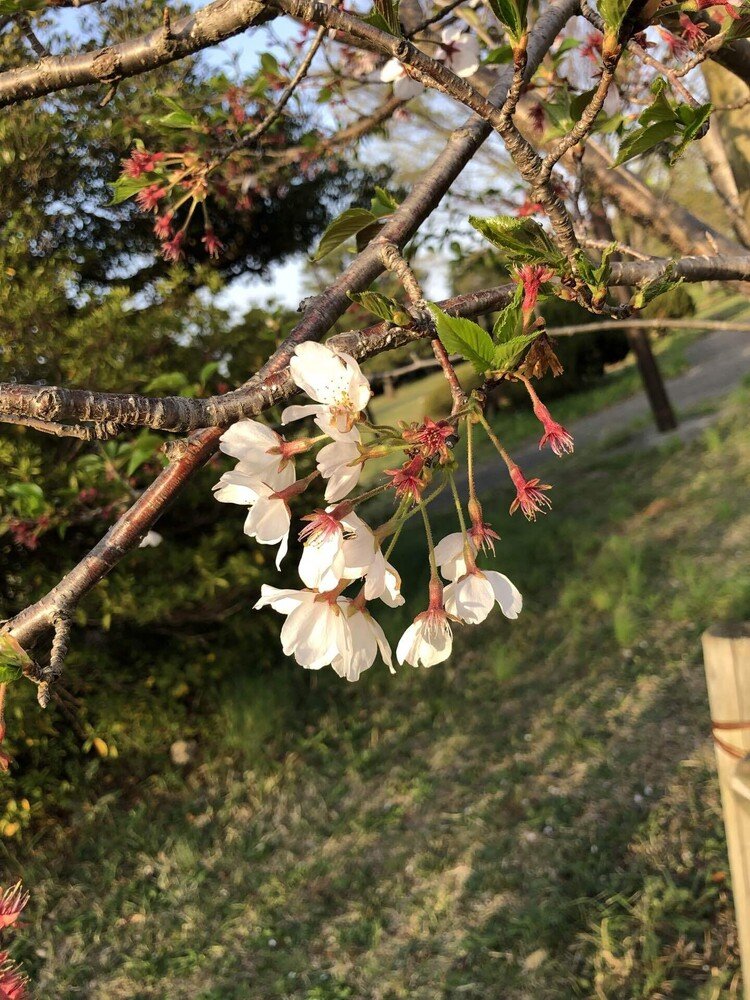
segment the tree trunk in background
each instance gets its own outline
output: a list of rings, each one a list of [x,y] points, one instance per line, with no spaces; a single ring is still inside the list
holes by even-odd
[[[711,128],[718,128],[735,181],[744,214],[745,222],[750,226],[750,132],[747,127],[749,110],[747,106],[735,111],[719,112],[713,118]],[[702,67],[712,103],[719,106],[737,103],[747,97],[747,86],[743,82],[721,67],[709,60]]]
[[[636,359],[637,365],[657,428],[662,433],[676,429],[677,421],[663,378],[651,346],[648,331],[642,329],[626,327],[626,335]],[[603,204],[594,197],[587,198],[589,203],[593,228],[597,238],[610,242],[615,239],[614,234]],[[614,297],[621,302],[627,302],[630,297],[624,288],[616,287],[611,290]]]

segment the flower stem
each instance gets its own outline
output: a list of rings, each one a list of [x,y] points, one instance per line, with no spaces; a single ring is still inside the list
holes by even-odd
[[[474,471],[473,423],[473,421],[470,416],[467,422],[467,471],[469,490],[469,497],[470,501],[476,501],[476,489]]]
[[[452,492],[455,506],[462,534],[466,537],[467,529],[460,498],[453,474],[449,473],[448,477]]]
[[[479,414],[479,419],[487,435],[500,455],[510,471],[516,468],[516,464],[503,446],[487,421],[483,414]]]
[[[431,581],[439,580],[439,578],[435,556],[433,535],[424,501],[420,501],[419,507],[422,513],[428,547],[431,573]]]

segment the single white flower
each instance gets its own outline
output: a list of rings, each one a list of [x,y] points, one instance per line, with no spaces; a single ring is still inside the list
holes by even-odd
[[[163,539],[162,535],[154,530],[149,530],[139,544],[139,548],[157,547],[162,543]]]
[[[358,482],[362,469],[362,464],[358,461],[360,454],[358,445],[360,440],[359,433],[355,428],[348,435],[342,436],[321,448],[317,455],[317,467],[322,477],[327,480],[325,499],[330,502],[336,502],[348,495]]]
[[[288,502],[278,493],[291,483],[275,488],[242,471],[240,462],[234,471],[224,473],[214,488],[214,496],[219,502],[239,504],[250,508],[244,526],[244,532],[261,544],[280,544],[276,559],[276,567],[280,567],[282,561],[288,550],[288,539],[291,522],[291,517]],[[286,475],[294,483],[294,468],[288,467]],[[279,478],[285,475],[283,470],[278,474]]]
[[[264,480],[266,472],[277,471],[282,462],[286,464],[289,459],[284,456],[286,443],[282,437],[269,427],[255,420],[245,419],[237,422],[228,428],[220,437],[220,447],[221,451],[239,460],[245,472],[257,475]]]
[[[446,580],[453,581],[466,574],[468,568],[465,559],[465,541],[464,536],[460,531],[448,535],[435,546],[435,559],[441,573]],[[472,555],[476,555],[477,549],[475,544],[469,535],[468,542]]]
[[[355,359],[344,353],[337,352],[324,345],[314,342],[306,342],[297,346],[290,362],[290,373],[296,385],[316,402],[309,405],[296,405],[288,407],[283,411],[281,419],[284,424],[312,415],[318,426],[331,437],[338,438],[349,434],[371,397],[371,388]]]
[[[393,58],[385,63],[380,72],[380,82],[393,83],[394,97],[405,101],[417,96],[424,90],[423,85],[408,75],[403,65],[397,59]]]
[[[264,584],[261,589],[261,597],[254,606],[256,610],[270,605],[274,610],[287,617],[281,631],[282,648],[285,655],[294,657],[297,663],[307,669],[318,670],[342,656],[350,656],[350,631],[345,625],[343,612],[337,601],[310,590],[280,589]]]
[[[346,565],[344,553],[345,533],[348,529],[342,516],[337,515],[334,508],[326,511],[318,510],[302,519],[309,522],[300,534],[300,540],[304,542],[303,551],[299,566],[299,575],[307,587],[323,592],[334,590],[342,579]]]
[[[381,599],[388,607],[399,607],[406,602],[400,592],[401,578],[397,571],[385,558],[381,550],[379,541],[375,534],[364,521],[353,512],[342,519],[352,535],[344,540],[343,547],[345,567],[341,578],[353,580],[361,578],[365,580],[364,596],[367,601]]]
[[[430,667],[447,659],[452,651],[452,631],[445,610],[438,608],[431,608],[417,616],[412,624],[407,629],[399,641],[396,652],[398,662],[402,664],[406,662],[415,667],[421,666]]]
[[[479,624],[487,618],[495,603],[499,605],[503,614],[510,619],[516,619],[522,609],[522,595],[507,577],[495,571],[475,568],[446,586],[444,593],[445,608],[449,614],[469,624]]]
[[[339,598],[338,604],[342,610],[344,626],[350,636],[346,650],[342,651],[332,662],[332,666],[338,675],[352,682],[356,681],[363,672],[371,667],[379,651],[382,659],[390,669],[391,673],[395,673],[392,663],[391,650],[381,626],[364,607],[360,607],[357,601],[352,601],[345,598]]]
[[[436,58],[442,61],[458,76],[463,78],[472,76],[479,69],[479,43],[477,38],[472,32],[464,31],[457,25],[443,29],[441,36],[442,46],[436,54]]]

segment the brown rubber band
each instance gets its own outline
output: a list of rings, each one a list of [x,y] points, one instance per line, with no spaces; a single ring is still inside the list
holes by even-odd
[[[746,756],[750,751],[746,749],[737,747],[724,741],[717,735],[717,731],[737,731],[750,729],[750,721],[726,722],[717,722],[712,720],[711,723],[713,739],[716,745],[721,748],[724,752],[736,759],[740,759]]]

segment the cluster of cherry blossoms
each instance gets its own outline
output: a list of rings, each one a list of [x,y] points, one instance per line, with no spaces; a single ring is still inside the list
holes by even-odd
[[[406,521],[421,513],[431,567],[428,608],[416,617],[396,645],[397,662],[428,667],[443,661],[451,655],[454,623],[481,624],[497,604],[507,619],[517,618],[523,606],[520,592],[504,574],[477,566],[481,553],[493,552],[498,534],[486,523],[475,490],[470,456],[468,520],[454,478],[456,463],[453,453],[459,423],[465,422],[470,455],[473,423],[481,424],[493,440],[494,435],[476,402],[470,399],[464,411],[447,420],[430,419],[397,428],[372,424],[365,411],[373,393],[355,358],[319,343],[307,342],[297,346],[289,364],[292,380],[313,402],[286,407],[281,416],[282,426],[310,417],[320,433],[291,440],[261,422],[247,418],[231,426],[221,437],[221,451],[237,460],[235,468],[223,474],[213,490],[218,501],[247,507],[244,532],[260,544],[277,546],[277,569],[287,553],[292,525],[291,503],[320,478],[325,484],[326,507],[303,515],[299,540],[304,544],[298,568],[302,589],[281,589],[264,583],[255,609],[270,607],[286,617],[280,635],[283,652],[305,668],[315,670],[330,665],[338,675],[353,682],[380,657],[393,673],[392,653],[385,634],[371,611],[378,600],[393,608],[402,605],[401,577],[389,559]],[[548,486],[527,478],[500,446],[516,491],[511,510],[520,509],[530,520],[549,506]],[[460,528],[434,545],[427,507],[446,485],[451,486]],[[572,439],[531,391],[535,411],[546,429],[540,445],[550,443],[558,454],[572,450]],[[401,453],[401,464],[384,472],[379,485],[353,496],[366,461]],[[379,527],[371,528],[355,509],[378,494],[392,496],[394,511]],[[318,446],[315,471],[297,479],[296,458]]]

